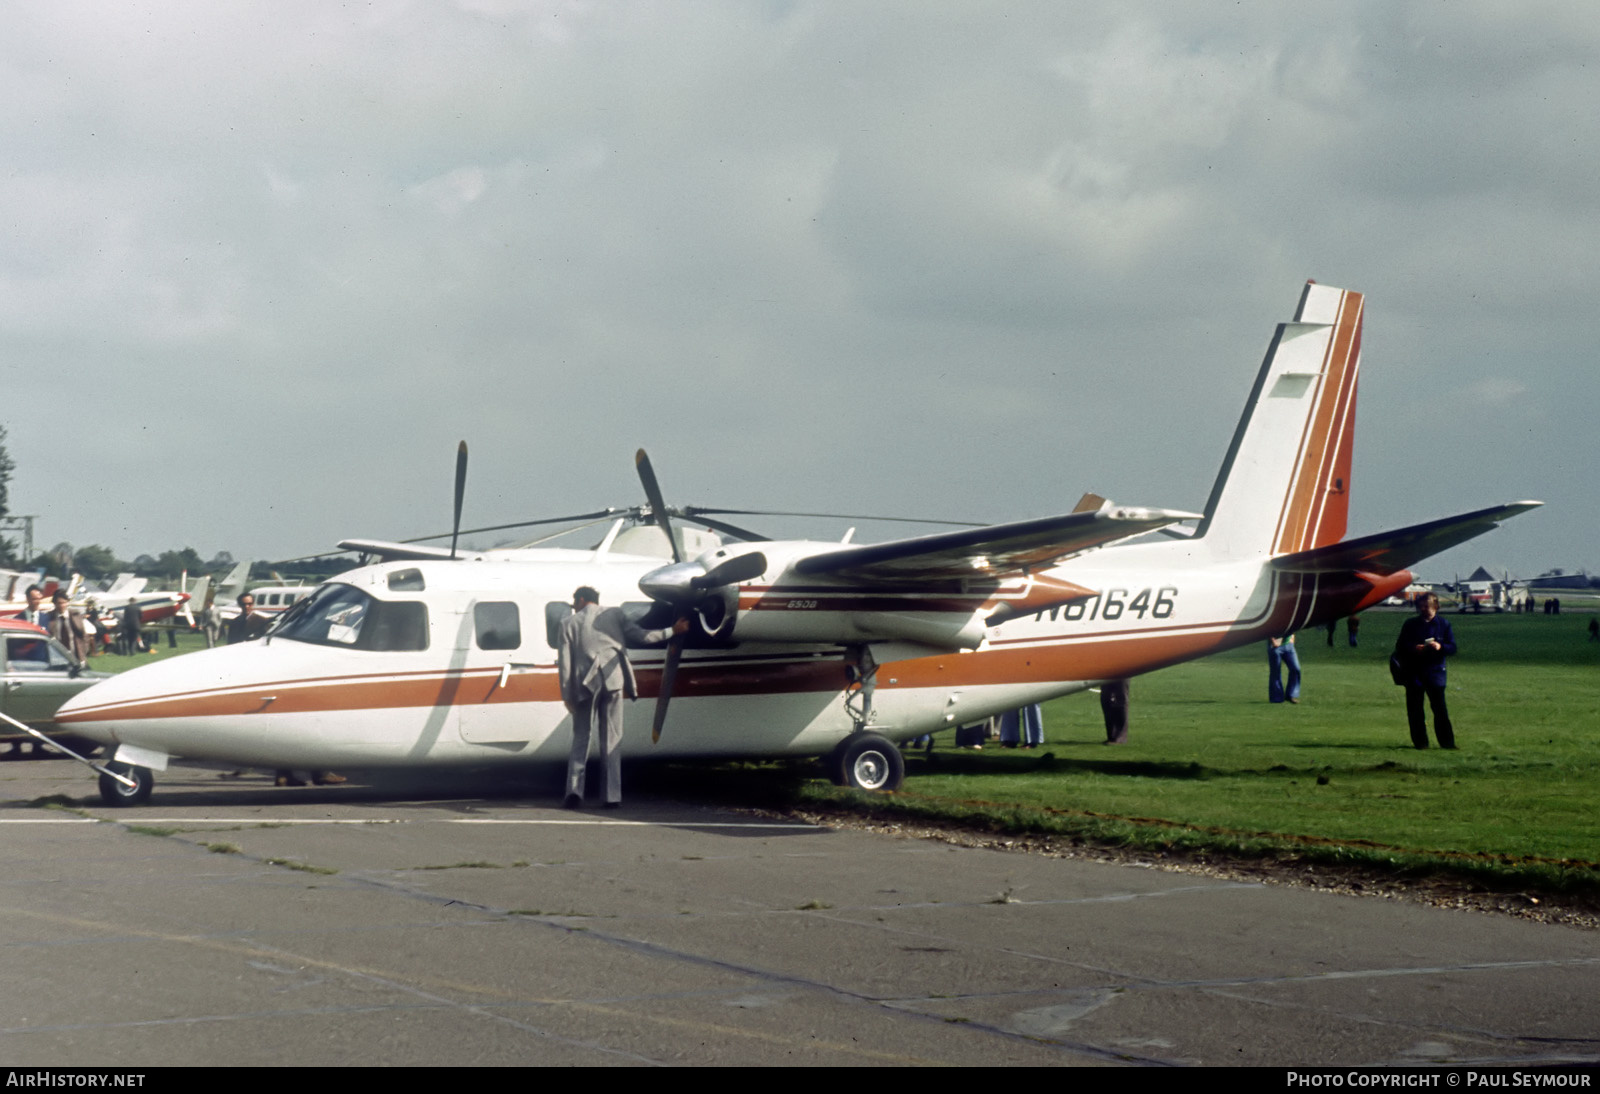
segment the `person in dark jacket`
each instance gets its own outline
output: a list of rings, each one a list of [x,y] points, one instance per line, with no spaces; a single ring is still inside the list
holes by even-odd
[[[238,615],[226,627],[226,640],[229,645],[252,641],[263,636],[271,622],[263,615],[255,611],[255,599],[250,593],[242,593],[237,598],[236,602],[240,610]]]
[[[131,598],[122,612],[118,638],[119,643],[123,648],[123,652],[129,655],[135,655],[143,651],[143,644],[141,638],[142,612],[136,599]]]
[[[1435,735],[1441,748],[1456,749],[1453,727],[1448,714],[1445,696],[1446,678],[1445,657],[1456,654],[1457,648],[1449,622],[1438,614],[1438,597],[1430,592],[1416,598],[1417,615],[1402,624],[1394,651],[1404,668],[1401,679],[1405,688],[1409,730],[1414,747],[1421,750],[1429,747],[1423,704],[1425,695],[1433,714]]]

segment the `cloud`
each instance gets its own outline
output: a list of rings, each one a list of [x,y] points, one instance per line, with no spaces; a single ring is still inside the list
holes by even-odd
[[[497,0],[386,2],[4,6],[0,125],[0,381],[8,392],[67,393],[97,424],[86,444],[62,453],[41,417],[6,405],[18,500],[62,537],[136,553],[191,539],[204,552],[297,554],[347,534],[410,535],[440,523],[454,441],[473,441],[470,501],[485,522],[633,500],[630,452],[648,443],[674,493],[694,500],[1004,519],[1067,507],[1087,485],[1139,504],[1200,505],[1268,337],[1308,276],[1369,291],[1354,530],[1407,522],[1417,499],[1376,484],[1413,480],[1418,452],[1462,454],[1428,475],[1431,516],[1484,504],[1483,492],[1549,496],[1538,542],[1497,532],[1532,567],[1589,565],[1584,473],[1548,453],[1554,435],[1583,436],[1596,394],[1588,297],[1600,249],[1596,118],[1600,18],[1560,4],[1535,17],[1476,3],[1433,12],[1370,2],[1334,8],[792,3],[602,4]],[[1508,414],[1418,416],[1421,397],[1516,409],[1553,390],[1537,432]]]

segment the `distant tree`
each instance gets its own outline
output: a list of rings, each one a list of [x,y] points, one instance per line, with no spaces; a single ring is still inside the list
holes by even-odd
[[[155,562],[151,576],[156,576],[173,579],[178,578],[182,572],[187,571],[193,575],[203,572],[205,564],[193,547],[186,547],[180,550],[171,550],[163,552]]]
[[[100,545],[91,545],[79,549],[73,556],[73,568],[90,580],[97,580],[112,576],[124,568],[124,563],[117,559],[110,548]]]
[[[204,564],[205,571],[213,573],[229,570],[237,563],[229,551],[224,550],[219,552]]]
[[[64,578],[72,571],[75,551],[71,544],[64,541],[57,544],[47,553],[52,560],[52,571]]]
[[[15,466],[8,453],[5,442],[6,438],[6,430],[4,426],[0,426],[0,517],[6,516],[9,511],[9,481]]]
[[[18,547],[14,540],[0,537],[0,567],[11,568],[16,568],[22,561],[17,554]]]
[[[132,570],[136,575],[144,577],[157,576],[156,570],[157,564],[156,558],[148,554],[141,554],[134,559],[130,565]]]

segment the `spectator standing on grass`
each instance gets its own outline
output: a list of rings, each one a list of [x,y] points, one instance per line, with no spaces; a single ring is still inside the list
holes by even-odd
[[[1105,744],[1110,745],[1127,743],[1129,728],[1130,688],[1128,679],[1104,681],[1100,689],[1100,702],[1106,733]]]
[[[238,596],[236,602],[240,610],[239,614],[228,624],[226,638],[229,645],[252,641],[263,636],[268,628],[269,620],[263,615],[255,611],[255,599],[251,593],[243,593]]]
[[[142,651],[141,633],[142,623],[142,613],[136,599],[130,598],[121,615],[121,623],[119,629],[119,640],[123,647],[124,654],[134,655]]]
[[[59,588],[52,596],[53,611],[41,615],[41,625],[70,652],[75,662],[81,665],[85,663],[89,653],[90,637],[82,618],[70,609],[67,594]]]
[[[1003,713],[1000,717],[1000,741],[1003,747],[1014,748],[1020,744],[1023,749],[1031,749],[1043,744],[1042,715],[1039,704],[1031,704],[1024,707]]]
[[[1445,658],[1455,654],[1457,649],[1451,626],[1438,612],[1438,597],[1429,593],[1416,599],[1417,615],[1402,624],[1394,652],[1401,665],[1400,680],[1406,691],[1407,716],[1412,744],[1417,749],[1427,749],[1429,745],[1423,703],[1425,696],[1433,714],[1435,735],[1441,748],[1454,750],[1456,746],[1445,698],[1446,676]]]
[[[1295,636],[1291,634],[1268,638],[1269,688],[1269,702],[1298,704],[1301,690],[1301,670],[1295,645]],[[1283,678],[1283,671],[1287,667],[1287,685]]]

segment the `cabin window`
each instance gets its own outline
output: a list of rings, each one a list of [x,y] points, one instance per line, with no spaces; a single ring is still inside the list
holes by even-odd
[[[562,624],[573,613],[572,605],[568,602],[560,601],[548,602],[545,608],[545,620],[547,643],[551,649],[559,650],[561,641],[561,634]]]
[[[474,619],[477,645],[482,650],[511,650],[519,648],[521,643],[519,607],[513,602],[479,602],[474,607]]]
[[[394,591],[417,592],[425,591],[425,581],[420,570],[414,567],[390,572],[387,578],[388,588]]]
[[[322,587],[300,604],[292,614],[287,613],[270,636],[304,642],[372,651],[418,651],[428,649],[428,618],[426,606],[420,602],[379,600],[356,588],[340,584],[329,584]]]

